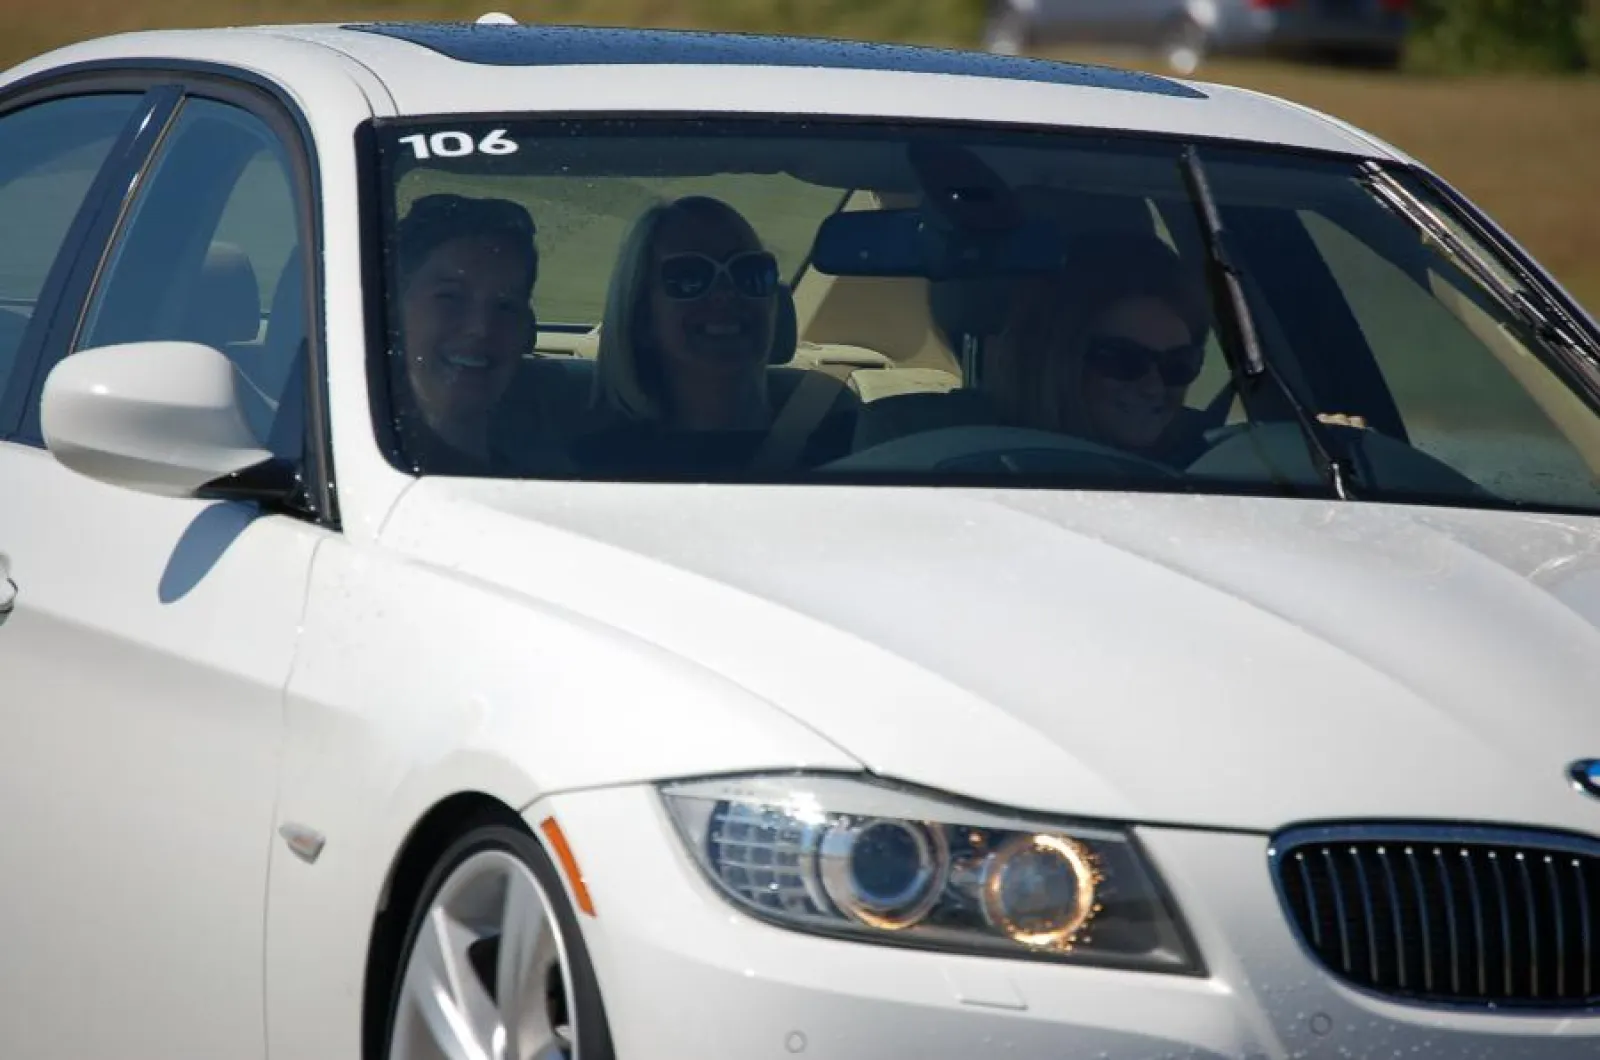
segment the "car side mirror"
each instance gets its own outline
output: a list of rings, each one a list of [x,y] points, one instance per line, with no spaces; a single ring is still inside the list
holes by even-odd
[[[237,370],[224,354],[210,346],[180,341],[152,341],[98,347],[74,353],[57,364],[48,375],[42,393],[41,426],[45,445],[59,463],[87,477],[133,490],[169,497],[242,496],[248,490],[215,488],[254,469],[273,466],[273,455],[249,429],[239,401]]]

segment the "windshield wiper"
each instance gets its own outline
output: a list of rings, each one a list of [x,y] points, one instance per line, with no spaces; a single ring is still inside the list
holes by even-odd
[[[1225,338],[1223,348],[1234,378],[1235,388],[1250,414],[1256,381],[1265,378],[1272,382],[1295,417],[1320,473],[1340,500],[1351,500],[1345,469],[1330,448],[1317,419],[1303,406],[1285,379],[1266,361],[1255,320],[1244,289],[1243,274],[1233,254],[1197,148],[1191,144],[1185,150],[1182,162],[1183,173],[1194,204],[1208,260],[1208,274],[1214,312]],[[1250,420],[1260,422],[1253,414]]]
[[[1455,265],[1471,275],[1516,319],[1544,344],[1588,357],[1599,353],[1566,329],[1553,302],[1536,288],[1508,283],[1478,249],[1464,239],[1425,202],[1379,163],[1368,159],[1361,164],[1362,182],[1369,191],[1421,234],[1435,243]]]

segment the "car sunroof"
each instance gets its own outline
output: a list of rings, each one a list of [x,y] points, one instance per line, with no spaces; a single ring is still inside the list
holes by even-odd
[[[543,26],[415,22],[379,23],[350,24],[344,28],[405,40],[459,61],[495,66],[530,66],[618,64],[733,65],[896,71],[971,76],[1125,91],[1179,98],[1204,98],[1204,94],[1186,85],[1155,75],[1090,65],[917,46],[809,38],[553,25]]]

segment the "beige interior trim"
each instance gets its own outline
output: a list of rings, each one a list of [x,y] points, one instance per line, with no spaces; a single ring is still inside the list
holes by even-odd
[[[808,269],[794,289],[799,333],[803,341],[822,346],[863,348],[884,354],[896,368],[928,369],[959,374],[959,361],[941,339],[928,310],[925,280],[908,278],[832,277]],[[847,211],[897,208],[913,204],[915,197],[856,191],[842,208]]]
[[[1461,291],[1430,269],[1429,284],[1436,298],[1479,339],[1524,388],[1563,436],[1580,454],[1591,472],[1600,477],[1600,419],[1521,343],[1500,324]]]
[[[962,384],[959,375],[938,369],[916,368],[899,368],[892,370],[862,370],[854,372],[849,378],[849,385],[865,403],[887,397],[910,393],[946,393],[959,388]]]
[[[815,305],[803,335],[807,341],[820,345],[852,345],[880,351],[900,368],[923,368],[959,372],[959,363],[934,327],[927,303],[926,282],[921,279],[865,277],[833,278],[826,295]]]
[[[539,334],[536,344],[535,353],[543,355],[570,356],[593,359],[597,356],[600,326],[597,325],[589,331],[580,333],[568,332],[543,331]]]
[[[798,334],[803,343],[809,338],[809,329],[818,309],[828,297],[836,278],[807,268],[802,274],[798,283],[792,289],[796,310]],[[883,208],[882,199],[875,191],[859,189],[852,192],[840,208],[840,212],[870,211]]]

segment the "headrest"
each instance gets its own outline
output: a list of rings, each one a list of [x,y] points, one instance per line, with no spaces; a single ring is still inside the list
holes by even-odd
[[[270,440],[273,453],[284,455],[299,454],[304,434],[304,401],[299,395],[304,392],[307,369],[301,345],[308,336],[303,293],[304,263],[301,251],[296,245],[278,276],[261,355],[250,362],[248,372],[252,380],[277,404],[278,412],[262,437]]]
[[[302,252],[298,245],[290,254],[278,277],[267,322],[262,357],[255,370],[263,385],[279,393],[288,375],[302,358],[304,344],[308,336],[308,322],[304,295],[305,265]]]
[[[768,364],[781,365],[789,363],[794,357],[799,342],[797,312],[792,291],[787,284],[779,284],[775,295],[776,301],[773,340],[768,357]]]
[[[960,355],[960,335],[992,336],[1002,331],[1007,320],[1014,284],[1010,277],[997,277],[977,277],[945,281],[930,281],[927,286],[929,313],[953,354]]]
[[[306,332],[303,290],[305,274],[301,251],[296,246],[291,252],[280,273],[274,289],[274,295],[267,326],[267,340],[270,344],[296,346]]]
[[[187,334],[190,339],[221,349],[232,343],[255,341],[261,324],[260,293],[255,272],[249,259],[239,247],[225,242],[212,242],[191,295]]]
[[[1148,206],[1138,197],[1085,192],[1042,185],[1023,185],[1014,190],[1024,217],[1031,221],[1048,221],[1057,226],[1062,236],[1072,241],[1082,237],[1103,238],[1116,233],[1155,237],[1155,228]],[[988,336],[1001,332],[1007,322],[1013,282],[1002,276],[928,283],[928,304],[931,317],[953,353],[960,354],[959,336],[967,332]]]

